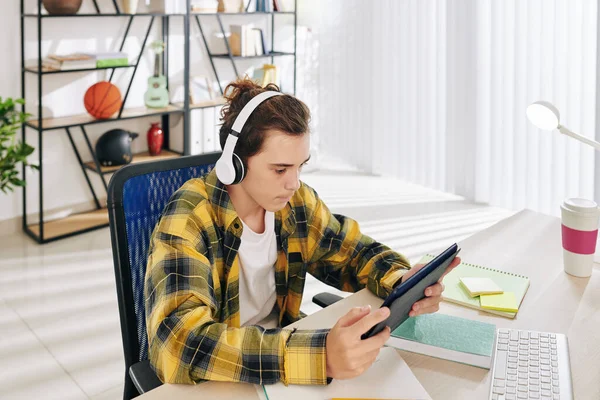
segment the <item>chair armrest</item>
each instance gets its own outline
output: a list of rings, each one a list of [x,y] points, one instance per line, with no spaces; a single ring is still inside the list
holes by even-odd
[[[162,385],[163,384],[156,375],[153,369],[151,368],[149,360],[146,360],[132,365],[129,370],[129,374],[131,378],[133,383],[140,394],[145,393]]]
[[[312,298],[313,303],[314,303],[322,307],[326,307],[343,299],[343,297],[333,294],[325,292],[323,292],[316,295]]]

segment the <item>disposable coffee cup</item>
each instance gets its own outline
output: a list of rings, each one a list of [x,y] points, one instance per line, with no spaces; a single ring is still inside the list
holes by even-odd
[[[598,206],[594,201],[580,198],[570,198],[565,200],[561,206],[561,213],[563,254],[564,268],[565,272],[576,277],[587,277],[591,276],[593,268],[594,256],[598,233],[598,224],[600,215]]]

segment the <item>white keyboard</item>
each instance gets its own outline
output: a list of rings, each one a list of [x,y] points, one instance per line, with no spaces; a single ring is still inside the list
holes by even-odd
[[[493,353],[492,378],[489,399],[496,400],[538,399],[548,400],[573,400],[573,394],[567,336],[562,334],[508,329],[498,329]]]

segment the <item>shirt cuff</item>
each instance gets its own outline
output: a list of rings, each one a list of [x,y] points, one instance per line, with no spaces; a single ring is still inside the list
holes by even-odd
[[[386,293],[386,298],[398,284],[402,281],[401,280],[405,273],[409,271],[409,269],[405,269],[401,268],[403,269],[399,269],[392,271],[390,271],[380,280],[380,284]]]
[[[312,330],[310,331],[293,331],[286,344],[286,348],[284,354],[284,368],[283,383],[286,385],[292,384],[307,385],[324,385],[327,383],[326,368],[326,338],[329,330]]]

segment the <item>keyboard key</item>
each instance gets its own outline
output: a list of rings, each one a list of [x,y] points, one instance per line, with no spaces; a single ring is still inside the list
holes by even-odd
[[[540,377],[538,373],[531,373],[530,376],[531,379],[539,379]]]
[[[518,365],[520,366],[518,367],[526,367],[524,368],[528,367],[529,363],[527,360],[521,360],[523,361],[519,361]]]
[[[543,365],[540,367],[542,371],[550,371],[551,369],[552,368],[548,365]]]
[[[558,386],[554,386],[556,387],[553,387],[552,392],[555,394],[559,394],[560,392],[560,390]]]
[[[519,379],[527,379],[528,377],[528,373],[525,372],[525,373],[520,372],[518,375]]]
[[[552,383],[553,386],[558,387],[559,387],[559,381],[557,380],[553,380]]]
[[[539,367],[540,365],[539,361],[535,360],[531,360],[529,363],[529,366],[532,367]]]
[[[530,351],[539,351],[539,347],[540,349],[539,345],[530,345]]]
[[[502,394],[502,396],[505,392],[505,388],[501,387],[503,388],[498,387],[494,387],[493,389],[493,393],[500,394],[498,395]]]
[[[530,379],[529,382],[529,384],[535,386],[539,386],[540,384],[539,379]]]
[[[560,395],[558,394],[554,394],[553,396],[553,400],[560,400]]]
[[[520,391],[517,395],[517,398],[520,399],[528,399],[528,394],[526,393],[521,393]]]
[[[519,332],[515,330],[511,330],[510,333],[510,340],[513,341],[518,341],[519,336]]]
[[[551,385],[547,383],[542,383],[541,386],[542,389],[545,390],[551,390]]]
[[[528,387],[526,386],[518,386],[517,389],[517,391],[522,392],[528,392]]]
[[[506,394],[505,396],[505,400],[516,400],[516,395],[514,394]]]
[[[559,379],[559,374],[552,374],[552,379],[558,381]]]
[[[507,366],[509,366],[507,367],[511,369],[515,369],[517,368],[517,364],[516,362],[512,363],[514,362],[508,362]]]
[[[509,351],[516,352],[518,352],[518,345],[516,344],[512,344],[510,345],[509,346]]]
[[[528,339],[529,337],[529,332],[527,331],[520,331],[519,333],[519,337],[522,339]]]
[[[504,369],[504,372],[509,375],[515,375],[517,374],[517,370],[515,369],[507,369],[509,370]],[[504,379],[501,375],[497,375],[497,373],[496,372],[494,376],[495,378]],[[496,370],[494,371],[498,371],[498,369],[499,365],[496,365]]]
[[[552,374],[548,371],[541,371],[541,376],[544,377],[550,377],[551,375]]]
[[[518,357],[518,352],[516,351],[512,351],[509,347],[509,351],[508,356],[510,357],[514,357],[514,358]]]
[[[493,393],[492,396],[492,400],[498,400],[499,397],[498,394]]]
[[[527,386],[528,384],[528,380],[526,379],[519,379],[518,382],[518,386]]]
[[[500,344],[508,344],[509,342],[509,340],[508,339],[500,338],[498,340],[499,345]]]
[[[513,388],[517,386],[517,382],[515,381],[507,380],[506,383],[506,387],[508,388],[510,388],[508,387]]]
[[[529,372],[534,373],[539,373],[540,370],[539,367],[535,366],[530,366],[529,368]]]
[[[546,383],[549,384],[551,383],[551,379],[548,377],[541,377],[541,379],[540,379],[542,383]]]
[[[554,356],[551,356],[551,360],[554,361],[558,361],[558,357],[556,355],[552,355]]]
[[[505,385],[505,380],[501,379],[495,379],[493,385],[493,386],[500,387],[504,387]]]
[[[557,336],[553,333],[552,333],[548,335],[551,337],[549,338],[555,339],[556,337]]]
[[[549,334],[547,333],[540,333],[539,336],[543,338],[548,338],[549,336]]]
[[[546,390],[542,390],[541,393],[543,396],[550,397],[552,396],[552,393],[550,391]]]
[[[508,346],[504,344],[498,344],[497,348],[502,351],[506,351],[508,350]]]
[[[529,395],[529,399],[538,399],[540,398],[540,394],[537,392],[530,392]]]
[[[538,385],[531,385],[530,383],[529,387],[529,391],[532,392],[539,392],[540,390],[540,386]]]
[[[503,351],[497,351],[495,361],[494,379],[506,379],[506,363],[507,353]],[[511,373],[509,372],[515,370],[510,370],[507,372]]]
[[[516,372],[515,370],[515,375],[510,375],[512,374],[507,375],[507,381],[517,381]]]
[[[558,365],[557,361],[552,361],[551,363],[552,367],[558,367]]]
[[[535,339],[539,338],[538,332],[530,332],[530,338],[535,338]]]
[[[507,387],[506,390],[506,394],[516,394],[517,390],[516,387]]]

